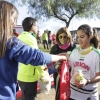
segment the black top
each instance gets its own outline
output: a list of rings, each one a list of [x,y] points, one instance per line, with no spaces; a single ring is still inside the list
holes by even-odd
[[[56,44],[51,48],[50,53],[51,54],[57,54],[65,52],[68,53],[66,52],[71,51],[77,46],[75,44],[71,44],[68,48],[64,50],[60,48],[59,48],[58,44]]]

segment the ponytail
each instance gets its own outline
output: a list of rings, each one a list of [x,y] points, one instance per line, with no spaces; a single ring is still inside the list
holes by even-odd
[[[99,42],[99,38],[98,34],[97,29],[93,28],[93,37],[90,41],[91,44],[96,48],[98,48]]]

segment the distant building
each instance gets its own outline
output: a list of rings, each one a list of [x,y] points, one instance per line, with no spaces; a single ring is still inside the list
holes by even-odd
[[[98,27],[93,27],[97,29],[99,36],[100,34],[100,28]]]
[[[74,30],[70,31],[72,35],[72,37],[76,34],[77,30]],[[100,33],[100,28],[98,27],[94,27],[92,28],[96,28],[98,32],[99,35]]]
[[[12,29],[16,29],[16,31],[20,34],[23,30],[23,29],[22,25],[18,25],[16,26]]]

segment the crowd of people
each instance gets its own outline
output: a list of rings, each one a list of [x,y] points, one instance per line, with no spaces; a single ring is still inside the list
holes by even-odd
[[[56,35],[54,34],[51,33],[53,32],[46,30],[45,29],[42,35],[40,35],[40,31],[38,31],[37,35],[37,39],[38,45],[42,44],[44,48],[45,49],[49,49],[50,51],[52,44],[56,44]]]
[[[56,39],[56,43],[53,45],[51,45],[53,40],[52,36],[51,31],[45,31],[42,35],[42,40],[44,49],[50,49],[50,54],[42,52],[42,51],[38,49],[38,45],[41,43],[40,38],[40,34],[37,27],[37,20],[34,18],[30,17],[26,17],[22,22],[23,32],[19,34],[14,34],[17,32],[12,28],[18,23],[16,22],[18,15],[18,11],[16,7],[12,4],[6,1],[0,1],[0,14],[1,12],[0,21],[1,22],[0,29],[1,27],[0,34],[0,87],[0,100],[15,100],[16,98],[16,90],[17,80],[22,92],[22,100],[36,100],[37,98],[37,83],[40,77],[43,73],[46,66],[49,66],[53,61],[53,66],[55,71],[53,73],[55,90],[56,94],[55,96],[55,100],[61,100],[60,95],[60,88],[63,88],[63,85],[58,84],[62,81],[57,79],[60,77],[58,71],[59,70],[61,69],[56,68],[57,65],[61,65],[62,61],[66,61],[68,63],[68,67],[70,79],[70,96],[67,100],[99,100],[98,93],[98,84],[97,84],[100,80],[100,60],[99,41],[99,36],[96,29],[87,24],[80,25],[77,30],[76,37],[77,37],[78,45],[77,47],[77,44],[73,42],[73,40],[72,36],[70,32],[67,27],[62,27],[57,31],[56,36],[54,40]],[[64,100],[66,100],[67,96]]]

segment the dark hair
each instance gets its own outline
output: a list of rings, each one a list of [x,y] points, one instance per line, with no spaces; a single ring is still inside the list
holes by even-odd
[[[12,4],[6,1],[2,1],[0,0],[0,58],[4,56],[5,55],[6,47],[7,43],[9,39],[10,38],[14,35],[13,32],[11,18],[14,12],[15,14],[15,11],[18,15],[18,11],[16,7]],[[17,15],[16,17],[16,22],[17,20]]]
[[[82,30],[86,33],[84,34],[87,34],[88,38],[92,33],[93,37],[90,41],[91,44],[96,48],[98,48],[99,41],[99,37],[96,29],[89,26],[90,25],[84,24],[80,26],[79,27],[77,30],[78,32],[78,30]]]
[[[35,25],[37,20],[34,18],[30,17],[27,17],[23,20],[22,24],[24,32],[25,31],[30,31],[33,24],[34,25]]]
[[[65,33],[66,34],[68,38],[66,38],[70,41],[68,42],[72,42],[72,37],[70,32],[67,27],[63,27],[61,28],[57,31],[56,38],[57,43],[59,43],[59,39],[58,36],[63,33]]]
[[[13,29],[13,32],[16,32],[16,29]]]
[[[48,31],[48,34],[52,33],[50,32],[52,31]]]

